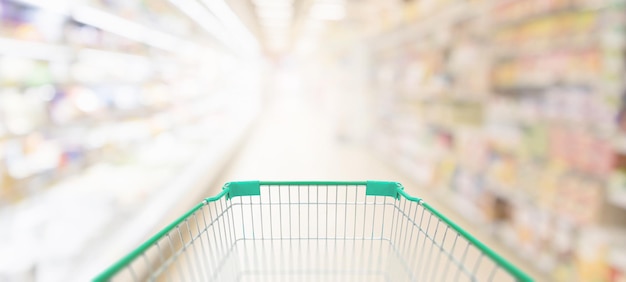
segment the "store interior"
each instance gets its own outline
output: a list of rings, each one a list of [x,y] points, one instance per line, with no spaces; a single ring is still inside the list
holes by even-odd
[[[626,0],[79,0],[0,0],[0,281],[87,281],[201,200],[218,193],[225,182],[236,180],[356,180],[381,179],[402,182],[409,192],[427,200],[538,281],[626,281]]]

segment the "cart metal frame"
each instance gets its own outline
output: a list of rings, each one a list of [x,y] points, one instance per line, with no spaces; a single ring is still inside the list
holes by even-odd
[[[247,181],[226,183],[219,194],[204,200],[96,277],[93,281],[269,281],[318,280],[357,281],[532,281],[531,278],[423,200],[409,195],[400,183],[381,181]]]

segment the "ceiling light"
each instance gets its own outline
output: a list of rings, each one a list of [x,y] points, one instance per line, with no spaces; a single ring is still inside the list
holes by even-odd
[[[99,28],[106,31],[117,34],[132,40],[137,41],[165,50],[175,52],[179,49],[184,41],[172,36],[143,26],[115,15],[86,6],[75,8],[72,15],[76,21]]]

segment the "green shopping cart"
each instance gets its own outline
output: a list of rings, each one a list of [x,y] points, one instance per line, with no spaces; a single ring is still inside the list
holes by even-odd
[[[218,195],[204,200],[98,276],[93,281],[533,281],[530,277],[508,262],[424,201],[407,194],[400,183],[377,181],[347,182],[285,182],[248,181],[227,183]]]

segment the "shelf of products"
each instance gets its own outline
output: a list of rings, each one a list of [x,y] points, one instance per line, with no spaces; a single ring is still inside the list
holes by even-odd
[[[526,23],[547,15],[561,15],[565,13],[582,9],[587,10],[599,9],[605,5],[608,1],[585,0],[569,0],[565,1],[561,0],[540,0],[518,1],[505,0],[496,2],[493,13],[493,21],[500,25],[513,25]]]
[[[623,83],[626,69],[626,4],[622,1],[509,1],[433,1],[442,5],[431,19],[440,14],[451,14],[445,25],[431,26],[428,18],[407,25],[430,26],[419,33],[382,33],[377,39],[385,44],[371,46],[374,70],[371,77],[378,101],[374,146],[385,156],[419,183],[428,186],[469,220],[482,224],[498,238],[556,281],[614,281],[625,272],[620,253],[610,254],[606,248],[617,243],[625,227],[619,219],[626,215],[626,175],[622,159],[623,145],[626,88]],[[452,13],[457,2],[473,8],[467,12]],[[409,3],[406,9],[414,9],[417,3]]]
[[[35,192],[63,175],[57,172],[67,167],[84,167],[106,147],[123,147],[149,137],[176,124],[182,124],[195,118],[184,110],[197,103],[199,98],[220,89],[217,64],[205,64],[201,67],[182,58],[148,47],[142,43],[121,37],[92,26],[82,24],[61,14],[41,9],[17,2],[6,1],[2,3],[3,16],[1,26],[4,34],[0,63],[2,94],[0,92],[2,121],[0,136],[6,168],[1,196],[3,200],[15,201],[28,196],[29,190]],[[135,135],[102,141],[103,136],[133,131]],[[210,62],[219,60],[217,53],[206,52],[204,59]],[[34,183],[40,183],[31,188],[17,188],[30,187]],[[84,140],[81,136],[91,136]],[[40,176],[48,180],[41,181]]]
[[[211,171],[219,171],[250,123],[252,116],[244,117],[238,112],[221,111],[205,117],[197,122],[179,126],[175,131],[161,133],[133,153],[119,156],[114,162],[102,160],[87,166],[83,172],[58,182],[44,192],[30,197],[2,213],[11,221],[2,225],[12,227],[0,234],[9,245],[21,254],[22,264],[28,259],[29,267],[7,277],[33,277],[37,280],[56,281],[80,281],[91,278],[94,274],[145,239],[170,209],[175,208],[178,200],[191,190],[205,187],[211,181]],[[12,258],[2,256],[9,271],[14,271]],[[23,238],[22,234],[37,234],[34,229],[42,230],[41,234]],[[23,257],[33,253],[40,254],[36,257]],[[36,248],[41,251],[35,252],[29,248]],[[81,221],[80,229],[75,225]],[[88,254],[82,252],[90,248]],[[92,258],[85,261],[87,255]],[[73,230],[70,235],[66,230]],[[46,210],[55,212],[41,212]]]
[[[45,1],[27,0],[0,0],[0,208],[0,281],[85,281],[145,239],[161,221],[159,216],[176,206],[182,195],[194,189],[203,189],[214,177],[209,171],[218,171],[244,134],[258,110],[258,85],[255,61],[240,61],[233,54],[227,53],[207,34],[168,1],[86,1],[49,4]]]

